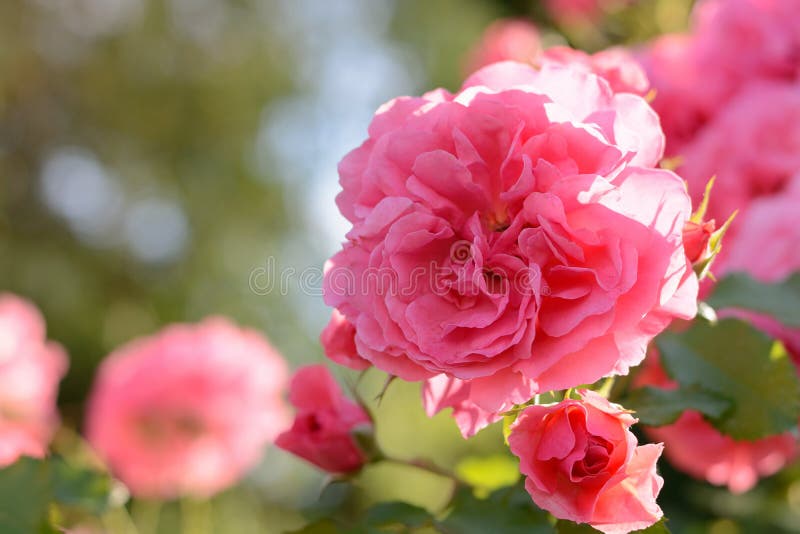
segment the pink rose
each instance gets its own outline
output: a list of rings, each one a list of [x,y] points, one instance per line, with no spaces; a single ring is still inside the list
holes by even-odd
[[[663,139],[656,117],[644,100],[634,94],[614,94],[605,80],[578,68],[547,64],[539,70],[509,61],[479,70],[455,96],[441,89],[418,98],[400,98],[380,107],[370,127],[368,139],[339,163],[342,191],[336,199],[341,211],[354,225],[343,248],[326,266],[325,299],[354,325],[357,354],[382,370],[406,380],[433,380],[423,394],[429,413],[452,405],[465,435],[473,433],[511,407],[538,392],[590,383],[606,375],[623,374],[643,359],[647,343],[676,317],[692,318],[696,308],[697,281],[684,255],[681,230],[692,209],[681,179],[669,171],[652,168],[661,159]]]
[[[469,53],[465,71],[469,74],[480,68],[493,63],[509,60],[525,63],[536,63],[542,52],[542,47],[539,32],[534,24],[524,19],[501,19],[492,23],[485,31],[481,39]]]
[[[647,94],[650,88],[650,83],[644,70],[631,52],[623,47],[613,47],[591,55],[579,50],[564,46],[550,47],[543,53],[541,62],[552,62],[564,65],[572,65],[602,77],[608,82],[611,88],[615,93],[628,92],[643,96]]]
[[[724,241],[725,253],[717,270],[722,276],[735,272],[743,272],[765,283],[779,282],[794,273],[800,271],[800,226],[798,222],[798,207],[800,203],[800,172],[789,183],[784,191],[778,194],[754,199],[740,216],[739,230],[735,236]],[[788,327],[771,317],[741,310],[737,310],[732,314],[746,319],[771,336],[782,341],[800,370],[800,329]],[[723,316],[728,310],[722,310]]]
[[[321,334],[320,339],[325,355],[333,361],[341,365],[357,370],[363,370],[369,368],[371,365],[369,361],[365,360],[359,356],[355,344],[355,328],[339,311],[334,309],[332,313],[330,321]]]
[[[565,25],[570,25],[591,23],[596,21],[603,15],[605,8],[612,4],[619,3],[612,0],[546,0],[545,5],[547,10],[552,18],[560,24]]]
[[[536,504],[561,519],[587,524],[607,534],[625,533],[646,528],[659,520],[663,514],[655,500],[663,485],[663,480],[656,472],[656,463],[663,449],[661,444],[637,445],[637,439],[628,428],[637,421],[625,409],[588,390],[580,390],[581,400],[567,400],[551,405],[536,405],[526,408],[512,426],[508,440],[511,451],[520,458],[520,470],[527,477],[525,486]]]
[[[210,318],[196,325],[173,325],[154,336],[133,341],[115,351],[101,364],[89,401],[87,428],[88,439],[116,476],[126,484],[134,495],[149,498],[170,498],[184,495],[209,496],[236,483],[262,456],[264,449],[286,425],[286,411],[282,398],[287,372],[284,360],[262,335],[252,330],[240,329],[224,318]]]
[[[646,48],[641,57],[656,94],[653,106],[660,115],[668,141],[667,155],[683,155],[683,146],[693,138],[710,119],[727,108],[728,101],[753,82],[795,83],[800,77],[800,19],[797,15],[797,0],[707,0],[697,4],[692,19],[692,33],[687,35],[670,35],[659,38]]]
[[[371,426],[371,419],[361,407],[343,395],[338,385],[326,367],[322,365],[313,365],[298,369],[291,382],[290,400],[297,410],[294,422],[291,428],[280,435],[276,441],[278,446],[310,462],[323,470],[333,473],[347,473],[358,470],[366,461],[366,457],[351,434],[358,426]]]
[[[728,250],[724,261],[718,270],[723,274],[734,272],[746,272],[755,278],[764,282],[776,282],[800,270],[800,224],[798,224],[798,206],[800,206],[800,167],[798,167],[798,174],[786,182],[783,191],[779,193],[754,199],[743,212],[739,214],[739,230],[734,238],[724,240],[724,245]]]
[[[711,484],[728,487],[732,493],[742,493],[754,487],[760,477],[774,474],[784,467],[797,455],[797,440],[789,433],[753,441],[737,441],[730,437],[723,435],[702,418],[700,413],[693,411],[687,411],[673,424],[656,428],[648,428],[647,433],[654,440],[662,441],[665,445],[665,455],[672,465],[694,477],[707,480]]]
[[[760,477],[774,474],[788,464],[796,456],[798,449],[796,439],[790,432],[753,441],[736,440],[719,432],[696,411],[688,410],[674,424],[658,427],[646,427],[646,433],[650,438],[664,443],[665,455],[672,465],[690,475],[716,485],[727,486],[732,493],[742,493],[754,487]],[[645,366],[636,376],[636,382],[639,387],[648,385],[665,389],[673,389],[678,385],[667,376],[660,364],[658,354],[654,352],[648,356]]]
[[[800,76],[800,21],[797,0],[706,0],[698,3],[693,14],[693,32],[697,36],[695,52],[700,67],[714,83],[702,90],[715,92],[714,97],[721,104],[752,80],[794,81]]]
[[[717,176],[709,205],[708,217],[718,220],[726,220],[735,210],[745,208],[755,198],[780,192],[786,187],[792,176],[800,170],[800,84],[752,83],[728,103],[683,150],[684,163],[678,171],[686,178],[693,199],[699,203],[709,177]],[[733,222],[731,236],[742,227],[741,217]]]
[[[68,364],[66,355],[61,346],[46,339],[44,319],[34,305],[14,295],[0,293],[0,468],[10,465],[22,456],[43,457],[59,422],[56,404],[59,382],[66,372]]]
[[[659,116],[667,139],[666,154],[671,157],[682,154],[682,150],[686,143],[692,140],[697,133],[714,114],[718,105],[705,89],[709,85],[708,73],[702,71],[697,61],[693,36],[672,34],[662,36],[650,44],[640,53],[639,60],[644,67],[655,94],[652,104]]]

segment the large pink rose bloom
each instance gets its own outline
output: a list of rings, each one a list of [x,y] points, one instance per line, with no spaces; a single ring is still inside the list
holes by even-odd
[[[652,444],[637,446],[637,439],[629,428],[636,420],[620,406],[613,404],[594,392],[584,390],[580,392],[581,400],[566,400],[556,404],[531,406],[525,409],[513,425],[508,440],[511,451],[520,458],[520,470],[527,477],[525,487],[539,507],[550,512],[558,518],[587,524],[607,534],[621,534],[646,528],[659,520],[664,515],[655,501],[664,481],[656,472],[656,463],[664,446]]]
[[[736,440],[719,432],[696,411],[686,410],[675,423],[659,427],[646,427],[646,433],[651,439],[663,442],[665,455],[672,465],[690,475],[715,485],[727,486],[732,493],[742,493],[754,487],[760,478],[776,473],[797,456],[798,446],[796,438],[790,433],[783,434],[752,441]],[[635,378],[639,386],[648,385],[665,389],[673,389],[678,385],[668,377],[661,367],[657,353],[653,353],[648,359],[644,369]]]
[[[67,371],[67,357],[61,346],[46,339],[44,319],[34,305],[16,296],[9,294],[0,294],[0,469],[14,462],[21,456],[44,457],[51,438],[59,423],[56,402],[59,382]]]
[[[107,461],[112,472],[126,484],[134,495],[151,498],[170,498],[184,495],[209,496],[235,483],[261,458],[264,448],[287,424],[287,414],[281,397],[287,378],[286,363],[263,336],[254,331],[239,328],[223,318],[211,318],[195,325],[173,325],[154,336],[134,341],[118,349],[103,362],[96,378],[89,404],[87,430],[89,440],[98,453]]]
[[[338,385],[328,369],[322,365],[314,365],[300,368],[291,380],[290,399],[297,411],[292,427],[280,435],[276,441],[277,446],[294,454],[331,473],[346,473],[358,470],[366,461],[366,457],[355,440],[352,432],[360,426],[371,427],[372,421],[363,408],[343,395]]]
[[[503,411],[539,392],[590,383],[606,375],[623,374],[642,360],[647,343],[676,316],[690,318],[695,314],[697,282],[684,254],[680,233],[692,209],[681,179],[671,172],[653,168],[662,156],[663,138],[656,116],[643,99],[632,94],[614,94],[604,79],[580,69],[548,64],[540,70],[510,62],[486,67],[471,77],[457,95],[439,89],[420,98],[399,97],[379,109],[370,127],[367,141],[344,158],[339,167],[343,190],[336,201],[353,226],[342,249],[326,266],[325,301],[339,310],[355,328],[355,342],[359,355],[383,370],[407,380],[429,380],[424,396],[429,413],[452,405],[464,434],[472,434]]]
[[[800,84],[762,82],[751,84],[728,103],[683,150],[684,163],[679,171],[687,180],[692,198],[699,202],[709,177],[717,175],[709,206],[708,217],[722,222],[735,210],[745,208],[753,199],[783,191],[793,175],[800,171]],[[733,233],[743,226],[740,219],[734,221]]]

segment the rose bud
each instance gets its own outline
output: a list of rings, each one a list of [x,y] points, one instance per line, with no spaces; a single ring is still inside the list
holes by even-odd
[[[715,222],[713,219],[707,222],[697,223],[690,220],[685,222],[683,230],[683,239],[685,252],[688,260],[693,263],[706,259],[705,255],[709,241],[716,228]]]
[[[628,428],[637,421],[629,412],[592,391],[579,390],[580,400],[569,399],[553,405],[536,405],[526,408],[513,425],[508,439],[511,450],[520,460],[520,470],[526,477],[526,488],[537,505],[558,518],[587,524],[607,534],[625,533],[649,527],[664,515],[655,501],[664,481],[656,472],[656,462],[664,447],[660,444],[637,445],[637,439]]]
[[[371,425],[371,419],[362,407],[344,396],[329,370],[324,365],[314,365],[300,368],[292,379],[290,387],[290,402],[298,409],[292,427],[280,435],[275,442],[277,446],[306,460],[327,472],[339,474],[349,473],[360,469],[367,460],[367,456],[355,440],[354,433],[359,427]]]

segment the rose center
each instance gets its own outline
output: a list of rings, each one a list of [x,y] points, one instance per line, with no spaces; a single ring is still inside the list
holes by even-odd
[[[607,466],[609,462],[611,452],[613,448],[610,442],[601,437],[595,436],[591,436],[587,443],[583,459],[573,465],[572,472],[572,476],[579,477],[593,476],[602,472]]]

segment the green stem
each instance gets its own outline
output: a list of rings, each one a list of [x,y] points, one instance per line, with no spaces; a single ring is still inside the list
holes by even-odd
[[[464,485],[464,481],[460,480],[456,474],[452,472],[440,467],[429,460],[416,458],[407,460],[404,459],[388,458],[383,459],[388,462],[412,467],[423,470],[441,477],[450,479],[457,485]]]
[[[597,392],[604,397],[609,399],[614,386],[616,377],[612,376],[605,379],[603,383]]]
[[[161,501],[145,500],[135,500],[132,504],[132,516],[138,528],[139,534],[157,534],[159,524],[162,505]]]
[[[138,531],[127,510],[124,506],[116,506],[111,508],[105,513],[101,519],[104,527],[108,532],[112,532],[116,534],[138,534]]]
[[[212,511],[211,503],[207,500],[196,500],[188,497],[180,500],[182,534],[212,534],[213,530]]]

